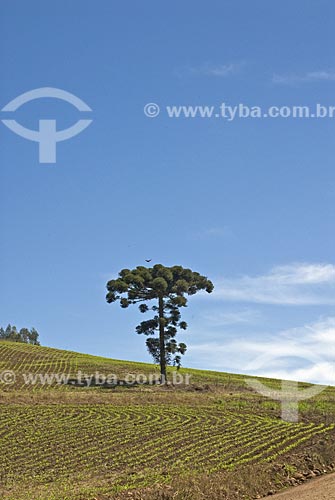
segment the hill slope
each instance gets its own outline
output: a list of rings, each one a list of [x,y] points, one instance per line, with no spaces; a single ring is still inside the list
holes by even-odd
[[[130,381],[147,377],[149,383],[159,378],[159,368],[152,364],[117,360],[52,348],[5,341],[0,341],[0,375],[2,372],[2,390],[34,390],[41,389],[45,390],[58,388],[65,389],[64,382],[68,379],[77,379],[81,377],[83,386],[92,385],[90,378],[98,374],[111,378],[114,374],[118,380],[122,380],[129,376]],[[245,376],[211,371],[206,371],[183,368],[178,373],[183,376],[189,375],[189,382],[197,384],[213,384],[234,390],[247,386],[244,382]],[[170,366],[169,370],[171,381],[173,381],[172,373],[176,373],[175,369]]]
[[[183,369],[181,373],[190,375],[191,384],[166,387],[143,385],[126,388],[121,386],[114,389],[59,384],[51,377],[51,383],[25,383],[25,375],[50,375],[64,373],[74,377],[80,371],[86,373],[115,374],[123,380],[129,372],[136,375],[155,373],[154,365],[119,361],[49,348],[0,342],[0,373],[14,373],[13,383],[0,384],[0,447],[7,452],[0,455],[0,498],[11,500],[83,500],[119,498],[196,499],[200,498],[233,500],[259,494],[286,484],[308,458],[316,467],[325,468],[335,457],[333,448],[334,432],[334,393],[331,388],[313,401],[306,402],[301,408],[301,422],[295,424],[284,422],[278,418],[280,411],[278,404],[251,391],[244,382],[244,376]],[[275,386],[277,382],[269,379],[268,384]]]

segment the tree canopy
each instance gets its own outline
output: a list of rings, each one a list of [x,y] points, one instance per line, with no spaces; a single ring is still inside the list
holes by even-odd
[[[106,284],[108,292],[106,297],[107,303],[113,303],[119,301],[122,308],[127,308],[132,304],[139,304],[140,313],[154,312],[154,316],[150,319],[141,322],[136,328],[136,333],[147,335],[146,345],[155,362],[160,364],[162,384],[166,381],[166,365],[173,364],[179,368],[181,364],[181,355],[185,354],[187,347],[185,343],[177,343],[175,337],[179,329],[186,330],[187,326],[186,322],[181,320],[180,308],[187,306],[187,296],[193,295],[202,290],[211,293],[214,288],[213,283],[208,278],[181,266],[166,267],[161,264],[157,264],[150,268],[139,266],[132,270],[126,269],[121,270],[117,279],[111,280]]]
[[[6,328],[0,327],[0,340],[5,340],[9,341],[26,343],[34,345],[40,345],[38,340],[39,334],[35,328],[27,329],[29,328],[22,328],[18,331],[16,327],[9,324]]]

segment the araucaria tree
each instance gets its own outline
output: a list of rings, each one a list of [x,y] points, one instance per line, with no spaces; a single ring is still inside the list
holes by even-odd
[[[140,303],[139,309],[143,314],[150,310],[155,313],[153,318],[142,322],[136,327],[136,333],[147,335],[146,345],[155,362],[160,364],[161,384],[166,382],[166,366],[172,364],[179,368],[181,364],[181,355],[185,354],[187,347],[184,343],[178,343],[175,339],[178,329],[186,330],[187,326],[186,322],[181,320],[180,308],[187,306],[187,296],[195,294],[202,289],[211,294],[214,288],[213,284],[208,278],[181,266],[166,267],[158,263],[151,268],[140,266],[133,270],[123,269],[119,274],[118,278],[107,283],[108,292],[106,298],[108,303],[119,301],[122,308],[126,308],[130,305]]]

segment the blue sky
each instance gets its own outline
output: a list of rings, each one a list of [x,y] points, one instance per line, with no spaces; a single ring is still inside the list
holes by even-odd
[[[164,2],[64,1],[2,1],[0,109],[20,94],[40,87],[55,87],[75,94],[91,107],[93,122],[82,134],[57,145],[57,164],[39,164],[37,144],[19,137],[0,123],[1,197],[1,325],[36,326],[45,345],[125,359],[149,361],[142,338],[133,329],[142,317],[135,309],[126,311],[105,303],[105,284],[122,268],[145,264],[147,257],[166,265],[183,264],[212,278],[217,290],[209,297],[192,297],[185,315],[190,328],[183,338],[190,348],[183,362],[187,366],[242,372],[265,373],[335,384],[332,372],[335,352],[334,165],[334,119],[221,120],[209,119],[170,119],[164,111],[167,105],[213,105],[242,103],[251,106],[335,105],[334,4],[331,0],[282,2],[254,1]],[[26,104],[16,112],[15,119],[27,128],[38,129],[38,119],[57,119],[57,129],[67,128],[82,116],[70,105],[59,100],[43,99]],[[155,119],[146,117],[142,109],[147,102],[157,102],[163,112]],[[270,353],[268,365],[256,367],[249,364],[265,352]],[[292,348],[290,359],[283,359],[282,345]],[[303,359],[296,359],[304,347]]]

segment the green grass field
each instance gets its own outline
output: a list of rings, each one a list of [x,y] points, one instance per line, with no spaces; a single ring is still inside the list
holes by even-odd
[[[157,374],[157,368],[151,364],[125,362],[43,347],[7,342],[0,342],[0,373],[16,375],[0,385],[0,439],[1,451],[0,462],[1,498],[9,500],[84,500],[122,498],[224,498],[251,498],[257,494],[262,495],[271,483],[279,489],[307,456],[321,467],[327,467],[334,459],[335,390],[330,387],[316,398],[300,404],[300,423],[288,423],[281,420],[279,404],[256,394],[246,384],[243,376],[214,372],[182,369],[181,374],[190,376],[190,384],[164,387],[148,385],[109,388],[99,387],[75,387],[58,383],[51,377],[46,384],[31,375],[64,374],[76,377],[79,371],[88,374],[114,374],[122,380],[129,374]],[[257,470],[258,478],[246,485],[243,476]],[[269,386],[276,387],[279,381],[267,380]],[[209,493],[208,481],[215,490]]]

